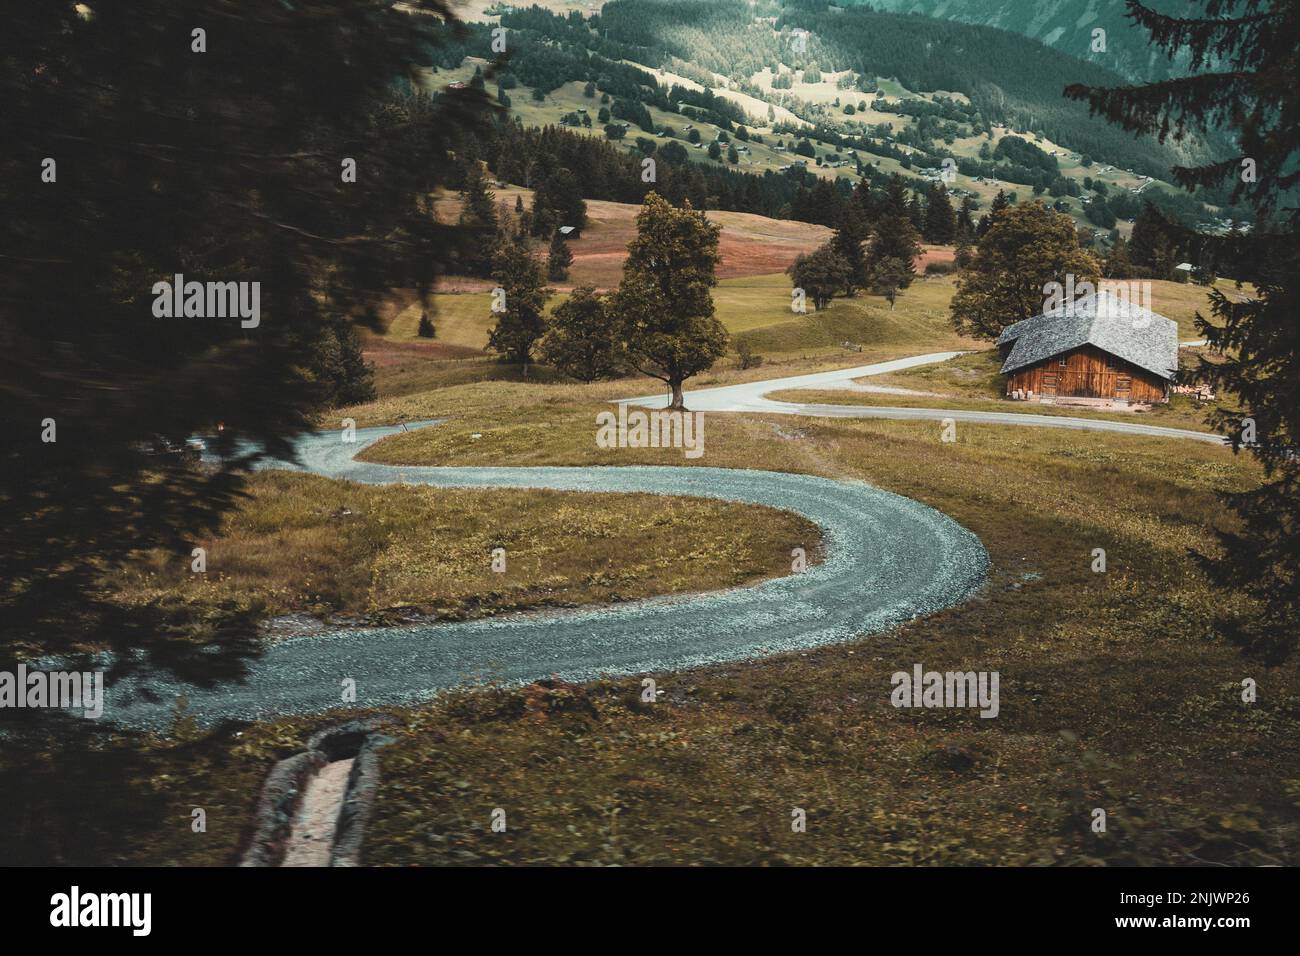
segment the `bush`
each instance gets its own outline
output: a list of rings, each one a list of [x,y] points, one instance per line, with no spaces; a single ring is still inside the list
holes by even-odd
[[[540,345],[540,358],[564,374],[584,382],[615,377],[622,371],[616,334],[605,300],[590,286],[582,286],[575,289],[569,298],[554,309],[548,329]]]
[[[736,349],[739,361],[738,366],[741,370],[760,367],[764,361],[764,356],[753,351],[752,347],[748,341],[744,339],[738,339],[736,345]]]
[[[435,338],[435,328],[426,311],[422,313],[417,329],[417,336],[424,338]]]
[[[931,261],[926,264],[924,271],[926,275],[945,275],[953,273],[956,269],[955,263],[946,261]]]

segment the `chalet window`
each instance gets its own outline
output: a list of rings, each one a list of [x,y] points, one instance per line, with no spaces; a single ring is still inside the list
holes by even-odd
[[[1059,366],[1063,368],[1068,366],[1068,357],[1062,356],[1059,360]]]
[[[1111,356],[1108,355],[1105,360],[1105,368],[1108,370],[1114,370],[1116,367],[1115,359]]]

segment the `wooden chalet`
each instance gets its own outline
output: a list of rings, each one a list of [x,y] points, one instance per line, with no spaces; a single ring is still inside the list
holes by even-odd
[[[1137,404],[1167,401],[1178,366],[1178,329],[1173,321],[1103,290],[1005,328],[998,340],[1008,397],[1049,402],[1067,398]]]

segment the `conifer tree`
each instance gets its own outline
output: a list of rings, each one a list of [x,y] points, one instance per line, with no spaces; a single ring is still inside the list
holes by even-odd
[[[839,223],[829,245],[844,261],[846,267],[843,291],[850,296],[866,285],[868,278],[864,243],[870,234],[859,203],[852,201],[844,204]]]
[[[494,194],[488,189],[483,166],[479,161],[472,161],[464,170],[464,182],[461,192],[462,204],[459,223],[463,233],[462,252],[462,269],[467,275],[487,277],[492,270],[492,258],[497,239],[498,219]]]
[[[1169,225],[1161,214],[1150,202],[1145,202],[1137,215],[1129,244],[1129,255],[1134,265],[1154,270],[1156,266],[1157,253],[1160,249],[1162,240],[1167,240],[1167,229]]]
[[[534,348],[546,329],[544,307],[553,290],[544,287],[541,268],[524,238],[502,237],[493,258],[493,276],[504,295],[503,310],[496,313],[496,323],[489,334],[488,349],[497,353],[509,361],[523,365],[525,374]]]
[[[573,261],[573,255],[566,242],[562,233],[557,228],[551,239],[548,255],[548,278],[552,281],[565,281],[568,277],[568,271]]]
[[[967,228],[973,237],[976,226],[974,216],[976,205],[973,199],[969,196],[964,196],[957,214],[957,229]]]
[[[240,498],[244,472],[258,456],[290,456],[295,436],[315,427],[324,404],[370,394],[353,321],[372,322],[394,287],[427,291],[446,264],[451,230],[437,223],[429,196],[456,179],[448,157],[482,101],[469,91],[436,99],[397,90],[393,78],[413,75],[430,62],[449,9],[437,1],[419,4],[430,16],[411,16],[386,4],[269,4],[261,0],[93,0],[89,3],[8,3],[1,33],[0,166],[0,400],[8,437],[0,470],[0,656],[67,655],[89,646],[111,652],[122,672],[156,667],[206,681],[237,677],[241,660],[257,648],[256,615],[230,607],[200,617],[186,601],[124,609],[107,598],[102,581],[134,556],[163,548],[178,560],[215,531]],[[259,302],[257,319],[156,316],[157,284],[179,274],[188,282],[238,283]],[[204,435],[212,458],[202,469],[154,453],[160,442],[181,446],[190,435]],[[48,417],[57,424],[57,440],[43,444],[39,424]],[[207,28],[206,52],[193,51],[191,28]],[[57,161],[57,179],[42,181],[42,156]]]
[[[873,229],[867,260],[868,274],[872,274],[881,262],[887,259],[897,259],[904,263],[904,278],[900,288],[908,288],[915,276],[914,261],[921,253],[920,236],[909,217],[902,215],[887,214],[880,218]]]
[[[987,232],[999,214],[1011,206],[1010,200],[1004,190],[999,189],[991,204],[989,213],[980,219],[977,228],[977,237],[982,238]]]
[[[1256,599],[1259,613],[1222,618],[1219,625],[1229,637],[1270,662],[1284,659],[1294,651],[1300,628],[1300,460],[1300,341],[1295,330],[1300,307],[1300,214],[1294,203],[1278,212],[1300,179],[1300,124],[1300,88],[1295,79],[1295,37],[1300,35],[1300,6],[1289,0],[1199,0],[1200,16],[1172,17],[1130,0],[1128,15],[1151,35],[1152,43],[1168,55],[1187,54],[1193,75],[1144,86],[1109,88],[1067,87],[1066,96],[1087,101],[1091,109],[1130,131],[1181,140],[1189,131],[1205,132],[1210,124],[1222,124],[1232,132],[1233,153],[1200,166],[1174,168],[1174,179],[1184,187],[1217,186],[1233,176],[1232,201],[1245,200],[1255,208],[1259,221],[1248,236],[1231,236],[1219,243],[1219,259],[1238,264],[1237,279],[1253,284],[1254,293],[1235,302],[1217,288],[1210,291],[1212,321],[1198,316],[1198,329],[1215,355],[1202,361],[1200,375],[1236,400],[1211,416],[1215,426],[1232,440],[1234,448],[1246,447],[1264,466],[1265,480],[1259,487],[1226,495],[1243,526],[1221,534],[1222,554],[1204,558],[1222,584]],[[1212,64],[1216,72],[1198,74]]]
[[[924,234],[926,241],[935,244],[947,244],[952,241],[956,230],[956,218],[947,189],[942,183],[936,183],[931,186],[927,202]]]
[[[1124,279],[1131,278],[1133,274],[1133,267],[1128,250],[1128,243],[1119,235],[1112,244],[1106,257],[1104,271],[1104,277],[1109,278]]]

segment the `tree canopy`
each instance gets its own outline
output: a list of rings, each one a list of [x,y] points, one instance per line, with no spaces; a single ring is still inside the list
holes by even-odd
[[[496,323],[489,333],[488,348],[510,361],[525,365],[531,360],[534,348],[546,330],[545,305],[553,290],[545,288],[541,264],[532,254],[525,237],[502,236],[494,255],[492,276],[499,284],[494,296],[501,296],[501,308],[496,310]]]
[[[703,212],[693,209],[688,201],[678,209],[656,194],[650,193],[637,217],[637,234],[629,244],[620,285],[611,297],[610,310],[619,326],[629,365],[642,373],[663,380],[672,391],[672,408],[683,409],[682,381],[710,367],[726,352],[728,333],[716,317],[710,289],[716,284],[720,227],[710,222]]]
[[[791,278],[795,288],[803,290],[806,296],[812,300],[815,308],[820,311],[829,306],[834,295],[842,290],[852,282],[853,265],[835,248],[834,243],[825,243],[811,253],[799,255],[787,271]]]
[[[1045,297],[1044,286],[1052,281],[1065,285],[1069,274],[1074,276],[1076,284],[1086,280],[1096,283],[1101,269],[1097,260],[1081,248],[1072,218],[1049,210],[1040,200],[1005,209],[994,217],[986,234],[979,241],[973,260],[957,281],[957,289],[950,306],[954,325],[960,333],[995,339],[1005,327],[1043,312]]]
[[[616,376],[621,370],[620,345],[604,299],[590,286],[581,286],[574,289],[569,298],[554,309],[539,351],[541,359],[565,374],[580,381],[589,382]]]
[[[177,608],[147,607],[122,615],[105,599],[101,577],[145,549],[167,548],[182,561],[237,500],[252,455],[289,455],[293,437],[314,426],[325,402],[348,399],[330,382],[345,354],[319,356],[319,349],[346,349],[352,322],[377,322],[380,304],[394,286],[428,292],[452,242],[432,213],[431,193],[449,179],[448,138],[485,104],[482,93],[468,89],[433,100],[409,84],[437,41],[432,29],[450,14],[441,2],[415,2],[432,16],[412,16],[385,3],[287,5],[251,0],[135,0],[129,4],[6,4],[0,50],[4,79],[0,166],[0,259],[5,267],[0,303],[0,401],[8,435],[0,469],[0,598],[5,647],[59,653],[85,645],[142,652],[117,656],[117,667],[161,665],[207,681],[229,675],[252,646],[249,616],[238,608],[197,622]],[[232,316],[156,316],[157,286],[190,281],[258,284],[259,315],[254,325]],[[225,457],[202,471],[156,451],[207,433],[210,450]]]
[[[1212,422],[1238,449],[1245,447],[1262,463],[1267,478],[1258,488],[1226,495],[1242,526],[1221,534],[1222,552],[1204,559],[1223,586],[1256,600],[1258,612],[1224,613],[1219,625],[1230,638],[1266,660],[1279,661],[1293,653],[1300,630],[1300,404],[1300,339],[1295,318],[1300,312],[1300,213],[1294,205],[1295,188],[1300,182],[1300,95],[1295,78],[1295,39],[1300,33],[1300,6],[1289,0],[1199,0],[1200,16],[1170,17],[1134,0],[1128,0],[1129,15],[1165,53],[1186,52],[1195,75],[1137,87],[1072,85],[1064,92],[1127,130],[1180,140],[1191,133],[1222,125],[1235,134],[1230,154],[1199,165],[1174,168],[1175,180],[1190,190],[1233,181],[1232,199],[1245,198],[1260,218],[1250,236],[1233,235],[1209,244],[1216,259],[1235,263],[1238,281],[1253,283],[1255,293],[1235,302],[1217,288],[1210,290],[1212,321],[1198,315],[1198,329],[1215,355],[1202,360],[1198,375],[1237,400],[1212,416]],[[1142,253],[1136,233],[1130,251],[1135,262]]]

